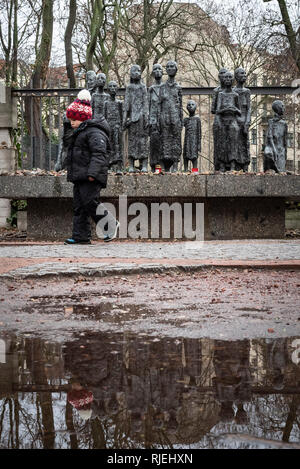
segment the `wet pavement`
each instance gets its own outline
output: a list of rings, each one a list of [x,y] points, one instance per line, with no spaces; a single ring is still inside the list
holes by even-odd
[[[143,333],[171,337],[201,338],[206,337],[230,340],[261,337],[287,337],[300,334],[300,271],[271,271],[252,269],[228,269],[224,270],[213,269],[189,274],[168,273],[121,276],[112,276],[91,279],[84,277],[54,280],[46,279],[15,280],[3,279],[0,285],[0,328],[8,331],[39,334],[57,340],[75,332],[84,330]]]
[[[104,276],[116,273],[129,273],[158,272],[170,270],[186,271],[191,270],[195,271],[207,266],[222,267],[253,267],[284,268],[291,267],[300,269],[300,240],[252,240],[238,241],[173,242],[131,241],[107,243],[99,241],[89,246],[66,246],[56,243],[23,243],[19,245],[15,243],[0,243],[0,278],[23,278],[84,275],[89,276]]]
[[[295,448],[300,449],[300,298],[299,241],[208,242],[198,251],[178,243],[150,243],[125,243],[97,244],[92,247],[51,245],[0,246],[0,448],[165,448]]]

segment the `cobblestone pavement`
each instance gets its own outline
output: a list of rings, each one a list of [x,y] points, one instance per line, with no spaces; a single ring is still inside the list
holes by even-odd
[[[105,275],[113,271],[124,272],[146,270],[159,271],[162,267],[173,268],[179,267],[184,270],[194,266],[201,267],[205,265],[230,266],[286,266],[295,267],[300,266],[300,240],[252,240],[238,241],[177,242],[142,242],[121,242],[115,241],[108,244],[98,242],[89,246],[66,246],[62,244],[54,243],[44,244],[28,243],[20,245],[7,243],[0,245],[0,276],[16,275],[21,276],[68,274],[72,275],[77,273],[90,275],[101,274]]]

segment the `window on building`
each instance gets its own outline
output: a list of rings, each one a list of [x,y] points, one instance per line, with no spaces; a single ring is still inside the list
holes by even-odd
[[[251,160],[252,170],[253,172],[257,172],[257,158],[252,158]]]
[[[257,129],[252,129],[251,134],[251,144],[256,145],[257,143]]]
[[[294,134],[290,132],[289,132],[287,136],[287,145],[289,148],[293,148],[294,146]]]
[[[300,134],[298,131],[297,144],[298,150],[300,150]]]

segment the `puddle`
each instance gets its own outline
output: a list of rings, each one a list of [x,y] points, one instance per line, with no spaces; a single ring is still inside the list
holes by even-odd
[[[115,448],[280,448],[292,445],[300,447],[300,338],[257,339],[233,341],[224,341],[211,339],[167,338],[128,333],[83,332],[62,343],[22,335],[0,334],[0,448]]]

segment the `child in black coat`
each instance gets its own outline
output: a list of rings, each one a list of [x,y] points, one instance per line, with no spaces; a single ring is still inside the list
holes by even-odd
[[[110,241],[116,237],[119,226],[119,222],[100,203],[100,190],[106,187],[107,180],[109,153],[109,136],[110,132],[109,127],[105,119],[101,116],[96,119],[92,119],[91,96],[88,90],[82,90],[78,95],[77,99],[67,108],[66,115],[69,120],[74,131],[68,150],[67,159],[67,179],[74,184],[73,193],[74,197],[73,202],[74,211],[73,216],[73,231],[72,238],[66,239],[65,244],[91,244],[91,229],[89,220],[90,216],[96,224],[101,226],[105,236],[103,241]]]

